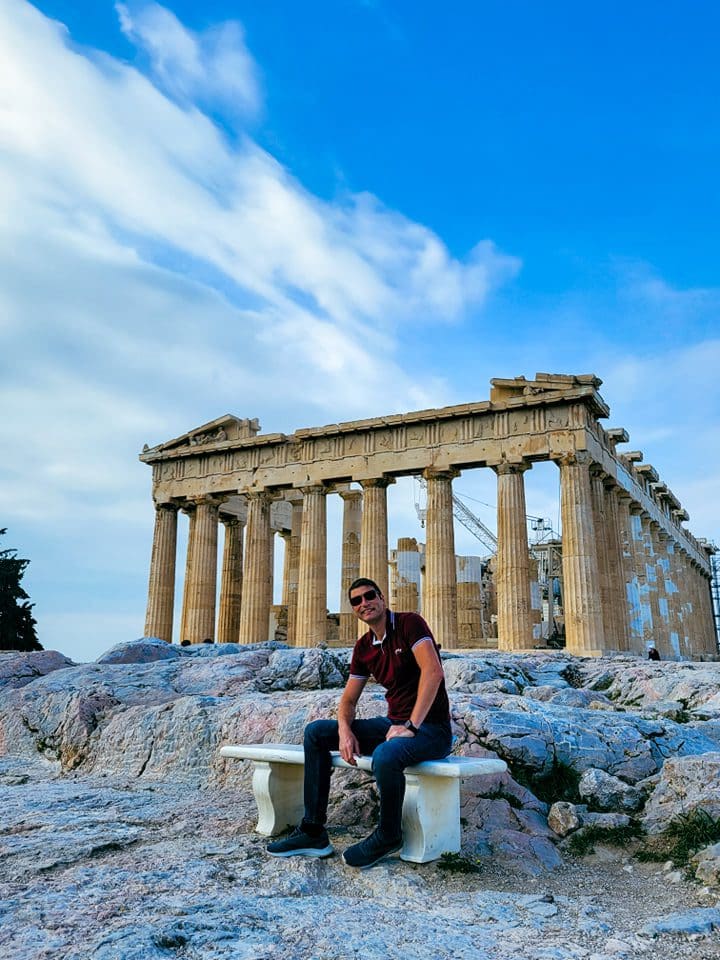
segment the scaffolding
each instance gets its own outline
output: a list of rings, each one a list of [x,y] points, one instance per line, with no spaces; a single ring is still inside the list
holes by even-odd
[[[711,583],[710,585],[714,618],[716,646],[720,653],[720,553],[715,553],[710,556],[711,576]]]

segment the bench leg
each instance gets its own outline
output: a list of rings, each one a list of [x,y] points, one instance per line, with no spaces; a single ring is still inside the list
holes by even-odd
[[[406,789],[402,815],[403,846],[399,856],[405,861],[424,863],[437,859],[445,852],[459,852],[461,844],[460,823],[460,798],[459,779],[418,775],[406,773]]]
[[[300,764],[277,763],[261,761],[256,761],[252,782],[253,790],[258,810],[258,822],[255,830],[262,835],[271,836],[281,832],[288,826],[293,826],[299,823],[302,818],[304,810],[303,793],[304,765]]]

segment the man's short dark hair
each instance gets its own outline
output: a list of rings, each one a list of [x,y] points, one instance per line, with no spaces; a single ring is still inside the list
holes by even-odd
[[[350,597],[352,591],[360,587],[366,586],[375,589],[380,597],[383,597],[382,592],[376,583],[371,579],[365,577],[361,577],[354,580],[348,588],[348,597]]]

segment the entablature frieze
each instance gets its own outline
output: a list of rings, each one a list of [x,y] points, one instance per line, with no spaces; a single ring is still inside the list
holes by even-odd
[[[506,462],[515,463],[547,460],[586,447],[588,412],[582,403],[549,403],[545,397],[545,407],[527,407],[508,401],[499,412],[484,404],[436,411],[436,421],[418,419],[414,414],[391,424],[392,417],[372,422],[372,429],[362,430],[362,423],[347,425],[338,433],[321,432],[299,439],[297,433],[288,437],[279,434],[239,441],[230,449],[211,451],[207,447],[143,454],[141,458],[153,465],[154,494],[164,498],[189,496],[196,493],[218,493],[230,487],[240,492],[265,488],[296,488],[316,484],[331,484],[419,474],[428,469],[460,470]]]

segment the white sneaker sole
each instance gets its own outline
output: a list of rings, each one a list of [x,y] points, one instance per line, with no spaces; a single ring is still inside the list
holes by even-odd
[[[266,851],[270,856],[284,858],[295,856],[302,856],[318,858],[326,858],[332,856],[335,851],[331,844],[324,848],[304,848],[281,852]]]

